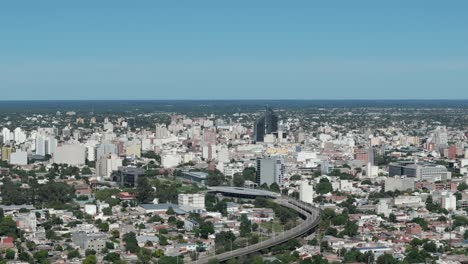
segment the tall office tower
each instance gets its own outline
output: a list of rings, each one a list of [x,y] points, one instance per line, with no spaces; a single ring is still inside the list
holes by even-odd
[[[112,143],[104,143],[97,145],[95,158],[96,160],[100,160],[101,158],[110,154],[114,154],[118,155],[119,153],[117,145]]]
[[[46,138],[46,154],[53,155],[55,153],[57,146],[58,143],[57,139],[51,136],[50,136]]]
[[[217,136],[215,131],[207,129],[204,129],[203,132],[203,142],[209,144],[216,144],[216,136]]]
[[[13,139],[11,136],[11,133],[9,129],[8,128],[4,128],[2,129],[3,143],[5,144],[9,142],[9,141]]]
[[[155,137],[157,139],[163,139],[169,137],[169,132],[165,124],[156,124]]]
[[[446,146],[448,143],[448,135],[447,130],[445,126],[439,126],[435,129],[434,134],[434,142],[437,147]]]
[[[48,154],[51,155],[54,153],[57,147],[57,141],[54,137],[50,136],[48,136],[38,135],[36,139],[36,155],[39,155],[44,156]]]
[[[284,167],[282,160],[279,158],[258,158],[256,162],[257,162],[256,171],[256,180],[257,184],[261,185],[265,183],[269,186],[274,182],[278,184],[278,185],[282,185],[283,181]]]
[[[27,137],[26,133],[20,128],[18,127],[14,129],[14,139],[17,144],[20,144],[25,142],[27,138]]]
[[[43,135],[38,135],[36,139],[35,145],[36,155],[45,156],[46,153],[45,152],[46,147],[45,146],[45,137],[41,136]]]
[[[110,154],[107,154],[101,157],[96,163],[96,175],[99,177],[110,178],[113,171],[119,170],[117,169],[122,166],[122,160],[120,157],[113,153]]]
[[[276,133],[278,130],[278,118],[271,108],[267,106],[265,114],[256,121],[254,125],[254,130],[255,134],[254,138],[256,142],[263,142],[264,140],[265,135],[270,134]]]
[[[369,147],[368,150],[368,163],[370,163],[372,165],[376,165],[376,149],[372,148],[374,147]]]

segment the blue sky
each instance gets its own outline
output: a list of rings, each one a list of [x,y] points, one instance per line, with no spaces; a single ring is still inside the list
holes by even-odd
[[[0,3],[0,100],[69,99],[468,99],[468,1],[395,0],[391,1],[278,1],[272,0],[242,1],[123,1],[115,0],[85,1],[32,1],[5,1]]]

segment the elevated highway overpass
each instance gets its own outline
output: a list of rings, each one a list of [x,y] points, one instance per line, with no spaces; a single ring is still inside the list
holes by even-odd
[[[320,220],[320,215],[321,213],[319,209],[309,204],[297,200],[290,197],[277,195],[274,200],[277,204],[295,210],[305,220],[300,224],[293,228],[277,234],[272,238],[250,246],[211,256],[202,257],[195,261],[189,263],[197,263],[204,264],[208,263],[211,259],[215,259],[219,261],[225,261],[229,259],[247,255],[284,243],[291,239],[304,236],[314,230],[314,229],[318,224]],[[229,189],[222,188],[223,192],[226,193]],[[235,195],[239,195],[239,190],[235,191]],[[248,195],[253,195],[250,191]]]

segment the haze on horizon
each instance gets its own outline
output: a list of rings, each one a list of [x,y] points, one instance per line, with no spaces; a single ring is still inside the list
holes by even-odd
[[[183,2],[171,1],[81,1],[76,2],[43,0],[27,2],[9,1],[0,4],[0,100],[173,99],[468,99],[468,2],[460,0],[445,2],[428,0],[383,2],[366,0],[333,2],[297,1],[187,1]]]

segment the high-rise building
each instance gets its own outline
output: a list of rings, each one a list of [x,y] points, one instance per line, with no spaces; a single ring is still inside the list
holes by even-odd
[[[116,154],[112,153],[101,157],[96,163],[96,175],[99,177],[110,178],[113,171],[119,170],[117,169],[122,166],[122,159],[118,156]]]
[[[8,128],[4,128],[2,129],[2,133],[3,143],[5,144],[9,142],[11,141],[9,140],[13,140],[12,134],[10,130]]]
[[[456,196],[451,193],[446,193],[442,195],[441,200],[441,206],[442,208],[447,210],[452,211],[456,210]]]
[[[77,165],[81,165],[85,164],[86,150],[85,146],[77,144],[71,144],[69,145],[64,145],[57,147],[54,154],[53,155],[53,162],[60,164]]]
[[[448,159],[452,160],[456,158],[457,154],[457,150],[455,145],[451,145],[450,147],[449,145],[448,152]]]
[[[445,126],[439,126],[435,129],[434,133],[434,137],[433,140],[436,146],[438,147],[442,147],[447,145],[448,143],[448,134],[447,130]]]
[[[257,142],[264,142],[265,135],[276,133],[277,133],[278,129],[278,118],[276,114],[274,113],[272,109],[267,106],[265,114],[256,121],[254,125],[254,140]]]
[[[156,124],[155,134],[155,138],[158,139],[163,139],[169,137],[169,130],[167,128],[165,124]]]
[[[44,156],[46,155],[45,150],[46,149],[45,144],[45,138],[42,136],[38,135],[35,142],[35,147],[36,155]]]
[[[101,158],[106,156],[110,154],[114,154],[118,155],[119,154],[117,145],[112,143],[101,143],[103,144],[99,144],[96,148],[96,153],[95,158],[96,160],[100,160]]]
[[[26,162],[28,161],[27,156],[27,152],[18,150],[16,152],[12,152],[10,155],[9,159],[9,163],[13,165],[25,165],[29,164]]]
[[[50,155],[54,154],[57,147],[57,140],[52,136],[47,136],[39,135],[36,139],[36,155],[42,155],[40,156]]]
[[[17,127],[14,131],[14,139],[17,144],[20,144],[25,142],[27,138],[27,136],[26,134],[21,128]]]
[[[13,148],[8,146],[4,146],[1,148],[2,160],[4,161],[8,161],[10,160],[10,156],[13,150]]]
[[[256,179],[257,184],[261,185],[265,183],[269,186],[273,183],[277,183],[278,185],[282,185],[283,181],[284,167],[282,160],[279,158],[260,158],[255,162],[257,162]]]

